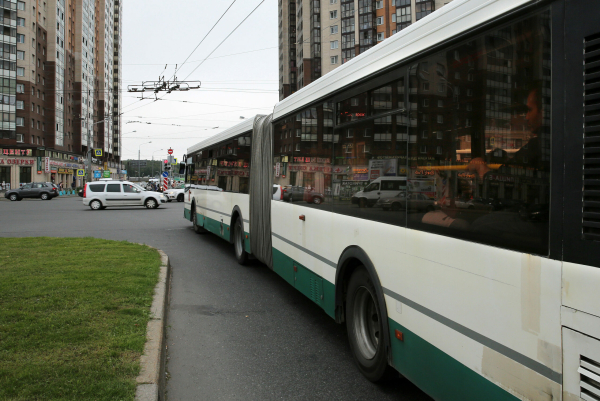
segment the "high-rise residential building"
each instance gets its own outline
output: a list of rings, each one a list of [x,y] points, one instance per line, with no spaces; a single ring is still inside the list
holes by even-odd
[[[0,131],[0,183],[3,189],[14,187],[26,182],[62,182],[66,188],[83,185],[83,177],[77,175],[77,170],[108,170],[116,177],[120,169],[119,88],[118,73],[120,61],[120,0],[9,0],[1,3],[5,33],[0,39],[3,59],[2,80],[2,127]],[[92,158],[91,168],[87,168],[88,150],[102,149],[102,156]]]
[[[286,97],[382,41],[453,0],[279,0],[279,88],[280,100]]]
[[[113,36],[114,34],[113,43],[114,51],[112,57],[113,78],[112,83],[112,101],[113,105],[112,110],[112,133],[113,137],[112,146],[112,153],[115,164],[118,164],[121,157],[122,147],[121,142],[122,124],[120,114],[122,99],[121,93],[122,81],[122,65],[121,61],[122,37],[122,28],[120,19],[122,15],[122,0],[114,0],[113,29],[114,27]]]

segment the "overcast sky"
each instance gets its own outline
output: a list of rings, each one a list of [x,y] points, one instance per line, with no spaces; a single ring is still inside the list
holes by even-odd
[[[140,94],[127,92],[128,85],[138,85],[145,81],[154,81],[164,75],[166,80],[174,75],[176,64],[182,64],[234,0],[128,0],[123,2],[123,60],[123,95],[122,119],[123,145],[122,160],[136,159],[141,148],[141,159],[163,159],[171,147],[178,160],[186,152],[187,148],[240,122],[240,116],[248,118],[258,114],[269,114],[278,100],[278,63],[277,0],[237,0],[209,35],[177,73],[178,80],[201,80],[201,89],[186,92],[158,93],[159,101],[139,99]],[[211,56],[207,56],[260,4],[256,10]],[[154,99],[154,94],[146,92],[143,97]]]

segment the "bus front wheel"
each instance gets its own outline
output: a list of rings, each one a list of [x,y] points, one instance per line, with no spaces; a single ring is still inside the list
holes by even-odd
[[[348,287],[346,303],[346,323],[349,340],[354,359],[361,373],[373,383],[389,377],[392,368],[388,366],[385,348],[381,307],[378,303],[375,288],[369,275],[365,269],[361,267],[352,274]]]

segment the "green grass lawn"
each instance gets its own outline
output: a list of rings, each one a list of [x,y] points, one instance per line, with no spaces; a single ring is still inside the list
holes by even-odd
[[[139,361],[144,345],[149,312],[161,262],[157,251],[137,244],[88,238],[45,238],[0,238],[0,400],[133,400],[136,386],[135,379],[139,372]]]

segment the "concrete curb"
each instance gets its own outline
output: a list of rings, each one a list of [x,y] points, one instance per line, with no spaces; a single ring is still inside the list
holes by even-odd
[[[162,251],[158,250],[161,257],[161,264],[159,276],[159,280],[155,288],[153,302],[151,308],[151,319],[148,323],[147,328],[147,340],[144,348],[144,352],[140,360],[141,370],[139,375],[136,379],[137,384],[135,401],[161,401],[165,399],[165,383],[166,348],[165,331],[168,305],[171,274],[171,270],[169,257]]]

